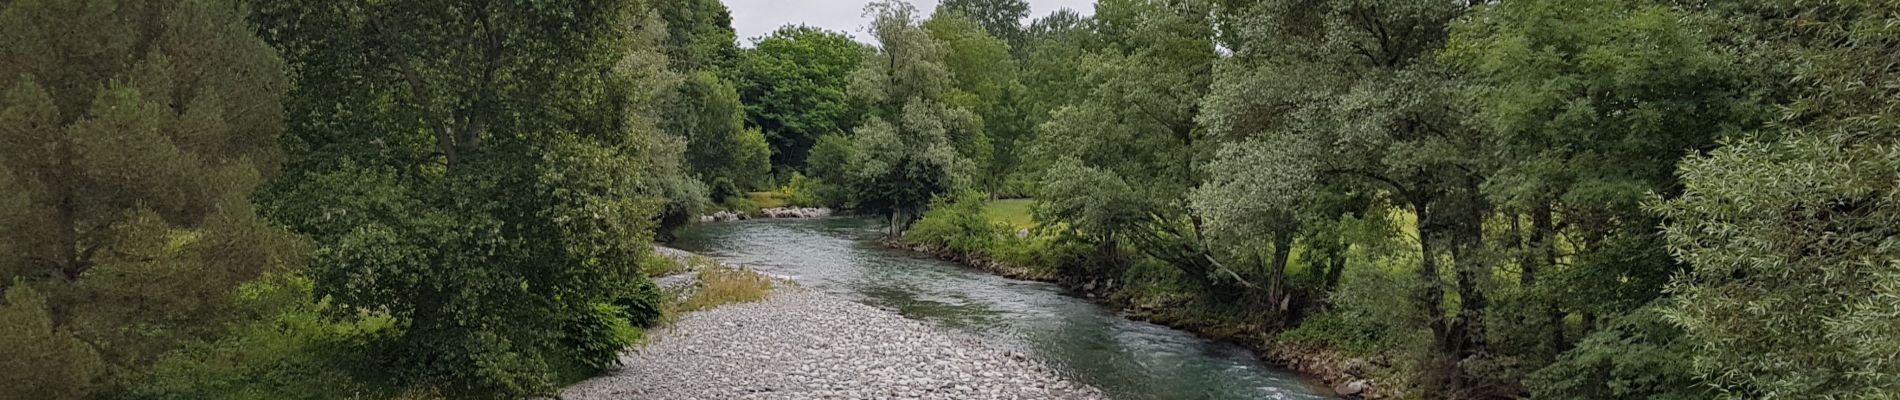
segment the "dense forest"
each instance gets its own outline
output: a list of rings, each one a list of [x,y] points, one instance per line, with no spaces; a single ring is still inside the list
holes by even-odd
[[[892,242],[999,267],[1018,277],[1054,281],[1165,323],[1364,363],[1382,391],[1410,398],[1693,399],[1888,399],[1900,397],[1900,51],[1900,2],[1771,0],[1100,0],[1092,11],[1031,16],[1025,0],[945,0],[933,11],[889,0],[865,8],[865,37],[794,24],[742,43],[719,0],[390,1],[258,0],[0,0],[0,377],[0,399],[174,399],[535,398],[611,367],[664,317],[653,246],[702,214],[786,205],[828,207],[887,220]]]

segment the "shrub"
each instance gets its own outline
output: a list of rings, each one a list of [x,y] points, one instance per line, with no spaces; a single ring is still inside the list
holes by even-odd
[[[1563,354],[1556,362],[1533,373],[1526,382],[1534,398],[1547,399],[1627,399],[1636,398],[1658,400],[1713,398],[1709,385],[1696,378],[1693,362],[1694,347],[1683,336],[1683,331],[1656,311],[1657,307],[1646,307],[1621,317],[1606,327],[1588,335],[1573,349]]]
[[[627,310],[614,304],[590,304],[580,310],[565,313],[569,318],[563,322],[564,348],[572,350],[570,361],[580,367],[579,373],[569,374],[581,376],[620,365],[618,354],[620,350],[635,343],[641,335],[629,320]]]
[[[632,288],[615,297],[612,303],[630,325],[640,328],[649,328],[657,324],[663,316],[663,307],[666,297],[662,290],[651,280],[642,280]],[[668,260],[668,264],[679,265]]]
[[[313,300],[313,282],[298,275],[272,274],[242,285],[234,298],[241,322],[233,323],[224,337],[216,340],[189,343],[163,356],[143,380],[131,390],[134,397],[150,399],[323,399],[390,398],[396,393],[370,362],[369,352],[397,332],[393,319],[386,315],[337,309],[327,300]]]
[[[967,191],[959,194],[953,202],[941,197],[934,199],[930,208],[916,224],[907,231],[904,238],[906,242],[931,246],[966,255],[989,255],[994,249],[995,244],[1008,228],[1003,225],[990,222],[983,210],[988,199],[978,192]]]

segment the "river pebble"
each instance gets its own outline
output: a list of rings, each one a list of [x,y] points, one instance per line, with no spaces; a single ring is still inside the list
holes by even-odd
[[[1071,381],[1051,369],[1022,355],[880,309],[789,284],[780,284],[765,301],[728,305],[683,316],[673,327],[655,331],[648,344],[623,356],[624,367],[567,388],[562,394],[563,399],[1101,399],[1100,391]]]

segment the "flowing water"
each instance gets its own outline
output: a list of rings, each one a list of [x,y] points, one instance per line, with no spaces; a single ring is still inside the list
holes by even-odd
[[[973,334],[1040,359],[1117,399],[1329,399],[1291,372],[1263,365],[1242,347],[1201,339],[1183,331],[1122,318],[1114,311],[1071,296],[1052,284],[1013,280],[899,250],[888,249],[873,241],[883,226],[868,219],[844,217],[812,220],[768,220],[696,225],[683,230],[674,246],[774,275],[791,278],[805,286],[872,305],[896,310],[903,315]]]

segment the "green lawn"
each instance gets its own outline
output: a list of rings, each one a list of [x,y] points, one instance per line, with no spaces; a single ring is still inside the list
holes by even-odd
[[[1034,223],[1031,213],[1032,199],[1008,199],[991,201],[985,207],[984,214],[990,221],[1004,223],[1018,229],[1026,229],[1032,227]]]

